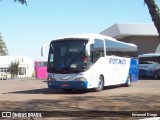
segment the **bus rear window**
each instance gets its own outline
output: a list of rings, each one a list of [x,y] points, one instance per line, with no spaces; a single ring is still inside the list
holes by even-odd
[[[47,62],[39,62],[38,65],[38,67],[46,67],[47,66]]]

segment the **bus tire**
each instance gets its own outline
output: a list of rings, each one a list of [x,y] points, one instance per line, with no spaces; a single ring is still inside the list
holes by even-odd
[[[96,91],[94,92],[99,92],[103,90],[104,85],[104,81],[102,76],[99,77],[98,87],[94,89]]]
[[[132,86],[131,85],[131,79],[132,81],[130,73],[127,78],[127,82],[123,85],[126,87]]]

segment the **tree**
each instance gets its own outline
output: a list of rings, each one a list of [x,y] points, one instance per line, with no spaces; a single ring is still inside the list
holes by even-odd
[[[160,36],[160,10],[158,6],[155,1],[156,0],[145,0],[143,1],[147,4],[149,11],[149,12],[152,18],[152,22],[153,21],[156,28],[159,34],[159,38]]]
[[[18,74],[19,62],[15,61],[13,63],[12,61],[9,67],[9,69],[10,73],[14,76],[15,74],[17,77]]]
[[[27,6],[27,4],[26,0],[14,0],[14,2],[18,2],[17,1],[21,3],[22,4],[26,4]]]
[[[25,0],[14,0],[14,2],[18,2],[17,1],[21,3],[22,4],[23,4],[27,5],[27,1]],[[1,1],[3,0],[0,0]]]
[[[1,34],[0,36],[0,56],[4,56],[8,55],[8,50],[5,43],[2,39]]]

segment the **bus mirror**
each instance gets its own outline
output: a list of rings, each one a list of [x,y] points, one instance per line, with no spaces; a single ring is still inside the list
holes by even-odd
[[[90,56],[90,53],[87,49],[86,54],[86,56]]]
[[[42,46],[41,51],[41,56],[44,56],[45,50],[48,45],[49,47],[49,43],[46,43]]]
[[[42,45],[41,52],[41,56],[44,56],[44,47]]]
[[[86,56],[90,56],[90,47],[88,43],[86,46]]]

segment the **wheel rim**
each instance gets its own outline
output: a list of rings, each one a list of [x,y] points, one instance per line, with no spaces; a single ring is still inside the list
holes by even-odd
[[[132,84],[131,83],[131,76],[129,74],[128,79],[128,85]]]
[[[102,78],[99,79],[98,88],[100,90],[102,90],[103,86],[103,81],[100,79]]]
[[[100,79],[98,86],[99,89],[103,88],[102,87],[102,81]]]

